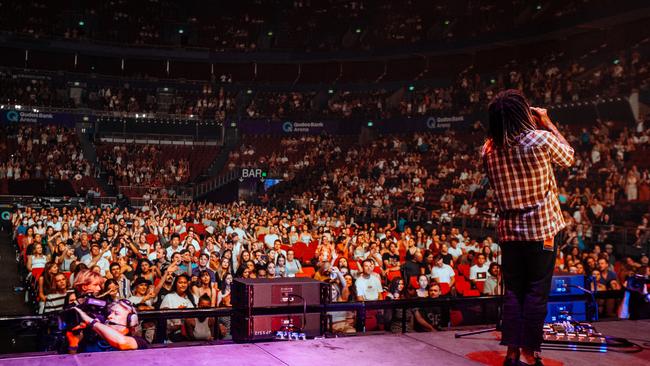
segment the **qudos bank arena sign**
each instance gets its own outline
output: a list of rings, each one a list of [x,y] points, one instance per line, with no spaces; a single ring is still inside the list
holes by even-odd
[[[32,123],[54,125],[74,126],[75,122],[82,118],[79,116],[68,113],[57,113],[59,112],[51,113],[47,112],[25,111],[11,109],[9,110],[4,110],[0,111],[0,122],[5,123]]]

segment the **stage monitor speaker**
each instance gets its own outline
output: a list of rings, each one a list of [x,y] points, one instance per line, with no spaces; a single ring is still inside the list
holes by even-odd
[[[576,274],[555,274],[552,279],[551,288],[549,295],[553,298],[569,296],[577,296],[586,295],[583,291],[575,286],[586,287],[586,279],[584,275]]]
[[[272,340],[276,338],[276,333],[282,330],[290,320],[297,332],[298,328],[308,337],[312,338],[317,336],[321,336],[321,320],[320,313],[306,313],[306,323],[303,325],[303,314],[254,315],[249,317],[244,314],[234,312],[232,318],[232,322],[231,329],[233,340],[237,342]]]
[[[547,315],[545,321],[547,323],[564,322],[569,316],[572,320],[579,321],[588,321],[587,308],[587,302],[583,300],[579,301],[549,301],[547,305]]]
[[[329,294],[330,286],[326,283],[309,278],[287,278],[265,279],[238,279],[233,282],[232,289],[232,303],[233,309],[240,309],[269,308],[287,306],[289,302],[294,306],[304,305],[300,297],[303,298],[307,306],[320,305],[329,302]]]

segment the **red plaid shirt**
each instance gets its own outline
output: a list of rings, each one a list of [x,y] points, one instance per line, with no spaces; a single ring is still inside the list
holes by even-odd
[[[498,233],[500,241],[541,240],[552,238],[566,225],[559,205],[557,186],[553,169],[553,164],[568,168],[574,161],[574,151],[572,147],[564,144],[550,132],[542,130],[535,130],[517,137],[517,146],[499,149],[494,147],[490,139],[483,146],[482,156],[489,181],[495,193],[499,216]]]

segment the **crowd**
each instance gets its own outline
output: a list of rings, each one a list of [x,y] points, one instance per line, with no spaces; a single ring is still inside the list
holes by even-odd
[[[159,84],[135,85],[117,80],[102,83],[88,82],[81,93],[72,93],[66,80],[4,71],[0,72],[0,99],[2,103],[34,106],[69,107],[86,107],[103,111],[184,115],[223,121],[228,117],[284,119],[327,118],[358,119],[371,119],[442,114],[464,114],[482,110],[497,90],[512,88],[523,90],[534,105],[555,105],[606,98],[628,96],[634,90],[646,91],[650,85],[650,64],[645,54],[647,48],[642,42],[628,49],[618,49],[615,45],[585,51],[586,57],[570,57],[565,50],[527,59],[524,64],[515,61],[484,71],[479,62],[459,72],[447,82],[436,86],[416,84],[411,87],[390,85],[390,89],[382,86],[356,91],[334,89],[301,91],[257,91],[214,83],[193,84],[187,89],[161,88]],[[427,75],[436,79],[440,75]]]
[[[6,1],[1,4],[1,9],[14,15],[0,20],[0,29],[35,37],[52,36],[70,39],[88,39],[138,45],[178,45],[208,48],[215,51],[230,50],[253,52],[259,49],[296,49],[311,52],[392,48],[436,42],[465,41],[508,32],[521,31],[533,26],[542,27],[579,15],[581,11],[603,8],[603,2],[595,0],[554,2],[541,4],[509,0],[499,0],[486,2],[434,3],[423,1],[409,1],[398,5],[388,0],[376,1],[353,0],[347,1],[272,1],[268,3],[245,1],[235,4],[212,4],[194,0],[181,3],[166,0],[146,3],[139,7],[125,2],[110,2],[92,1],[82,10],[68,4],[56,10],[66,15],[56,18],[54,9],[47,3],[26,3],[18,1]]]
[[[239,166],[257,166],[268,170],[273,177],[282,178],[284,182],[271,188],[267,198],[279,206],[291,201],[299,208],[317,207],[375,219],[403,218],[410,221],[448,223],[457,218],[479,221],[485,227],[491,227],[496,221],[496,211],[491,192],[484,177],[480,160],[473,158],[484,136],[483,126],[478,122],[469,133],[458,135],[453,131],[442,133],[418,133],[403,135],[388,135],[365,144],[353,143],[339,137],[307,137],[274,139],[245,141],[240,150],[231,153],[230,169]],[[593,240],[601,241],[614,238],[613,225],[639,225],[640,217],[649,214],[642,205],[635,207],[636,202],[647,202],[650,198],[650,172],[644,158],[648,145],[649,131],[643,118],[634,126],[600,120],[564,126],[565,134],[576,148],[576,164],[570,168],[556,171],[560,187],[560,201],[567,216],[573,224],[568,229],[568,239],[582,243]],[[648,242],[645,228],[640,228],[632,241],[640,248]]]
[[[13,216],[14,233],[25,266],[34,282],[35,302],[43,313],[60,310],[65,303],[72,283],[79,272],[87,268],[101,275],[101,296],[116,299],[127,299],[140,310],[230,306],[231,286],[234,278],[310,277],[331,283],[333,301],[350,301],[423,297],[495,295],[501,293],[500,248],[491,236],[476,237],[453,226],[381,224],[375,220],[356,225],[353,216],[314,210],[279,210],[245,204],[222,205],[193,203],[186,205],[169,205],[160,203],[142,209],[82,208],[20,208]],[[613,244],[593,240],[586,246],[573,242],[565,242],[559,246],[556,266],[559,270],[595,276],[597,290],[618,289],[632,273],[648,274],[648,256],[618,258]],[[185,321],[169,320],[168,339],[215,339],[218,335],[196,324],[207,320],[190,319]],[[409,329],[428,331],[446,327],[450,320],[430,309],[416,309],[408,314]],[[332,329],[341,332],[354,332],[354,313],[336,313]],[[384,327],[391,328],[401,323],[401,317],[386,314]],[[151,340],[153,324],[144,323],[144,336]],[[223,334],[228,332],[229,321],[220,319]],[[612,316],[613,307],[604,306],[602,310]]]
[[[22,125],[4,125],[0,131],[0,179],[15,180],[43,179],[70,180],[80,181],[84,177],[91,176],[94,170],[92,164],[86,160],[74,130],[62,127],[21,124]]]
[[[127,145],[115,144],[113,145],[101,145],[97,146],[98,154],[98,163],[107,175],[107,183],[112,186],[135,186],[164,187],[188,183],[190,175],[190,165],[189,161],[164,154],[162,148],[157,146],[132,144]]]

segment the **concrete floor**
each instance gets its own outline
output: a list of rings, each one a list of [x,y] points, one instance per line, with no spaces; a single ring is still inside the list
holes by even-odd
[[[71,356],[62,355],[36,356],[1,359],[0,365],[20,366],[73,365],[109,365],[113,366],[154,365],[189,365],[196,366],[222,364],[229,365],[287,365],[298,366],[397,365],[401,366],[416,365],[501,365],[503,348],[498,345],[498,333],[488,333],[455,340],[453,332],[434,333],[414,333],[403,335],[374,335],[301,341],[201,346],[151,349],[139,351],[86,354]],[[629,338],[646,348],[641,352],[631,353],[610,352],[604,353],[594,353],[559,351],[543,351],[547,366],[571,365],[607,366],[622,365],[628,366],[641,365],[650,365],[650,321],[608,322],[598,323],[597,329],[610,336]]]

